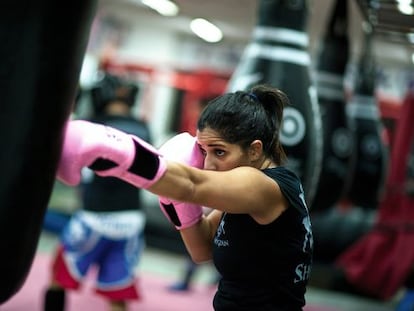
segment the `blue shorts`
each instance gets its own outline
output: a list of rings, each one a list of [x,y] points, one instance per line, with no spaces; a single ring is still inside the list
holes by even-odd
[[[91,267],[97,267],[96,291],[110,299],[117,300],[126,300],[139,299],[138,290],[136,284],[135,269],[145,243],[143,234],[145,221],[142,214],[135,212],[128,212],[96,213],[82,211],[74,214],[68,224],[64,229],[61,238],[61,245],[57,252],[53,267],[53,279],[63,287],[69,289],[78,289]]]

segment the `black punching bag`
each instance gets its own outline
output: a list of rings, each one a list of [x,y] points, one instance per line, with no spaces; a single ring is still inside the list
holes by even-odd
[[[256,84],[263,83],[278,87],[288,95],[291,105],[284,110],[283,126],[280,135],[282,144],[288,157],[287,165],[301,178],[305,191],[308,204],[312,201],[319,176],[321,167],[322,148],[321,119],[316,94],[316,90],[310,76],[310,56],[308,50],[308,35],[306,31],[308,16],[307,0],[260,0],[259,3],[257,23],[251,41],[247,46],[237,67],[229,82],[229,91],[246,90]]]
[[[349,42],[347,34],[348,30],[348,1],[344,0],[336,0],[328,23],[326,32],[321,42],[320,50],[318,51],[317,76],[317,80],[318,100],[322,118],[323,140],[322,168],[315,196],[311,206],[311,211],[318,211],[325,210],[333,206],[342,196],[350,167],[353,143],[346,113],[346,104],[344,88],[344,78],[349,56]]]
[[[88,40],[90,27],[95,13],[95,3],[91,0],[76,0],[64,2],[49,0],[8,2],[2,3],[0,13],[0,56],[1,60],[0,73],[1,110],[0,117],[1,134],[0,162],[2,166],[2,177],[0,183],[0,243],[2,251],[0,258],[0,304],[5,302],[19,290],[25,281],[32,263],[41,231],[44,216],[54,183],[56,170],[62,144],[64,124],[70,114],[75,95],[82,63]]]
[[[364,42],[363,50],[358,61],[353,94],[347,105],[347,113],[350,123],[350,127],[353,133],[354,137],[355,163],[348,181],[349,183],[346,194],[346,198],[354,205],[370,209],[376,209],[378,205],[380,192],[381,188],[383,184],[386,171],[386,163],[387,153],[381,135],[383,128],[380,117],[379,107],[375,95],[376,69],[376,63],[374,55],[372,52],[372,29],[368,24],[364,24]]]

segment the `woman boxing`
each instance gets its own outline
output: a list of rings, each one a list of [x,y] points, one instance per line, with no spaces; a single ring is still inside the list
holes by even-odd
[[[302,186],[298,177],[283,165],[285,155],[279,140],[284,106],[289,103],[287,96],[279,89],[264,85],[257,85],[247,92],[241,91],[225,94],[209,102],[201,114],[197,126],[197,138],[187,134],[180,134],[168,141],[158,150],[139,138],[97,124],[72,121],[67,124],[64,146],[57,176],[67,184],[77,184],[82,166],[88,166],[101,176],[115,176],[160,196],[160,205],[165,214],[180,232],[187,249],[195,262],[213,261],[222,277],[213,301],[214,311],[239,310],[287,310],[292,311],[301,310],[305,304],[305,293],[312,263],[313,242],[311,224]],[[214,209],[208,216],[203,216],[202,205]]]

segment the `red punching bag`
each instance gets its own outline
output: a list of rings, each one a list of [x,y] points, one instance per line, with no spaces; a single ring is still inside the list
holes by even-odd
[[[70,114],[76,91],[81,67],[89,36],[89,31],[95,11],[95,0],[78,0],[63,2],[48,0],[27,1],[3,4],[0,13],[0,37],[2,41],[0,48],[1,65],[0,70],[0,91],[1,95],[0,132],[2,145],[0,153],[0,163],[2,163],[2,177],[0,181],[0,243],[3,253],[0,257],[0,304],[6,301],[20,289],[26,278],[32,263],[41,231],[43,220],[55,179],[55,173],[61,150],[64,124]]]
[[[353,94],[347,105],[347,112],[350,122],[350,127],[354,134],[354,138],[355,162],[348,181],[348,185],[345,196],[354,206],[358,206],[369,209],[377,209],[380,192],[383,185],[386,169],[386,161],[387,153],[381,135],[383,128],[380,117],[379,108],[375,96],[376,70],[376,62],[372,50],[372,31],[370,27],[365,27],[365,45],[357,66],[356,81]]]
[[[250,42],[247,46],[237,67],[229,82],[228,87],[230,91],[245,90],[256,84],[265,83],[279,88],[287,94],[292,105],[285,108],[282,129],[280,134],[281,142],[288,157],[287,165],[301,178],[309,205],[312,200],[320,173],[322,149],[321,118],[316,96],[316,90],[310,76],[310,56],[308,50],[308,35],[306,31],[308,16],[307,0],[259,0],[257,23]]]
[[[397,123],[386,182],[383,195],[380,201],[376,223],[372,230],[343,253],[338,259],[336,264],[344,273],[347,286],[351,285],[358,292],[381,299],[388,299],[394,296],[405,280],[412,272],[414,264],[414,234],[413,230],[414,212],[414,197],[412,193],[412,184],[414,177],[411,157],[414,157],[414,84],[413,82],[403,102]],[[341,289],[342,285],[337,287]]]
[[[331,15],[326,32],[322,40],[318,56],[318,62],[316,66],[317,72],[317,79],[318,101],[320,108],[322,120],[323,140],[322,168],[314,199],[311,206],[311,211],[322,211],[330,208],[339,200],[343,193],[351,163],[352,147],[353,147],[352,136],[349,126],[345,106],[344,77],[349,55],[348,24],[348,2],[344,0],[336,0]]]

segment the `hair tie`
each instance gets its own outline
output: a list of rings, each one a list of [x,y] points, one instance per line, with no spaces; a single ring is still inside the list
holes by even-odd
[[[258,98],[254,93],[250,92],[249,91],[248,96],[249,96],[254,100],[258,101]]]

